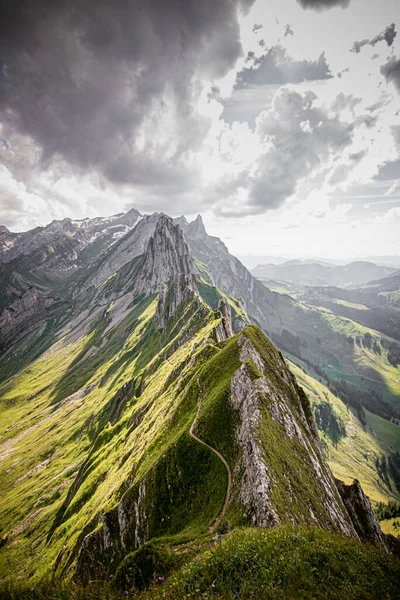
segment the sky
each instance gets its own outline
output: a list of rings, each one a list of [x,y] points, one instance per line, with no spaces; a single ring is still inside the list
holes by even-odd
[[[34,0],[5,3],[0,22],[0,223],[17,232],[66,217],[81,218],[119,213],[133,207],[145,214],[160,210],[174,217],[184,213],[190,220],[201,212],[208,232],[221,237],[233,253],[244,255],[316,256],[341,258],[400,253],[400,30],[398,0],[167,0]]]

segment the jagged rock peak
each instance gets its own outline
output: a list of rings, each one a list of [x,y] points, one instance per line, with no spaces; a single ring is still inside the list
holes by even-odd
[[[181,217],[177,217],[173,219],[173,221],[175,225],[178,225],[185,231],[186,228],[189,224],[185,216],[183,215],[179,216]]]
[[[383,534],[372,507],[370,500],[364,493],[358,480],[356,478],[351,485],[347,485],[343,482],[336,479],[336,485],[345,506],[347,510],[355,530],[361,540],[368,541],[388,552],[389,548],[389,543]]]
[[[226,338],[229,338],[233,336],[233,332],[231,314],[231,308],[226,298],[227,297],[221,297],[218,304],[218,309],[222,315],[222,324],[225,334]]]
[[[203,240],[207,239],[208,235],[205,229],[203,221],[200,213],[193,222],[189,223],[187,230],[191,237],[199,240]]]
[[[194,270],[187,243],[181,228],[173,223],[172,219],[162,214],[159,218],[153,235],[150,239],[144,256],[144,260],[140,276],[135,287],[137,293],[154,293],[159,292],[161,286],[168,283],[183,274],[193,279]]]

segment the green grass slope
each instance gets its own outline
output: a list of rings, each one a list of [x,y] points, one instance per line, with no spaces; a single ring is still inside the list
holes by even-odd
[[[156,308],[157,298],[139,299],[117,320],[111,305],[94,319],[89,328],[80,326],[63,334],[50,350],[1,386],[0,486],[3,492],[0,499],[1,531],[5,543],[0,553],[0,574],[12,575],[16,564],[24,565],[24,577],[40,578],[57,564],[62,571],[75,556],[77,544],[84,534],[93,529],[100,516],[118,501],[128,481],[141,478],[176,441],[181,451],[171,458],[184,468],[180,461],[189,448],[188,459],[197,460],[202,451],[186,435],[197,402],[194,397],[179,405],[189,359],[197,353],[200,366],[202,354],[212,352],[212,333],[219,322],[208,308],[197,299],[176,314],[165,332],[156,330],[153,318]],[[209,466],[206,476],[218,482],[221,465],[207,455],[205,461]],[[203,519],[194,506],[191,514],[193,527]],[[211,505],[209,511],[218,511],[218,506]],[[176,518],[180,519],[178,502]],[[218,503],[218,490],[213,498]]]
[[[195,542],[155,543],[142,552],[134,566],[125,573],[124,586],[119,588],[118,576],[105,584],[82,587],[71,584],[62,587],[52,584],[45,584],[33,589],[22,586],[0,587],[0,600],[111,600],[124,597],[146,600],[192,598],[196,600],[213,598],[230,600],[244,598],[311,600],[368,600],[395,600],[399,598],[400,561],[391,556],[387,556],[370,546],[316,528],[308,529],[288,527],[279,527],[272,530],[250,529],[240,529],[222,541],[217,542],[207,539]],[[149,590],[141,591],[141,576],[149,584]]]
[[[391,476],[387,482],[380,474],[376,465],[376,459],[384,456],[388,456],[390,452],[399,450],[400,440],[400,426],[397,425],[367,411],[367,425],[363,426],[356,414],[349,408],[323,384],[292,362],[290,368],[307,394],[317,418],[317,423],[329,465],[336,477],[349,484],[355,477],[359,480],[365,493],[369,496],[373,503],[386,502],[391,499],[400,499],[400,493]]]

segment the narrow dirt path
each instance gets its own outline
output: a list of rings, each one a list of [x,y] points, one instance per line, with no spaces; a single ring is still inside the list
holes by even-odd
[[[195,440],[207,448],[211,451],[221,460],[224,465],[226,469],[228,478],[227,487],[224,504],[221,511],[209,528],[208,532],[213,533],[220,523],[224,516],[226,512],[229,503],[231,490],[232,478],[230,467],[226,460],[221,453],[205,442],[198,437],[194,432],[195,427],[196,427],[201,408],[202,394],[200,382],[198,377],[198,384],[200,392],[198,400],[198,405],[196,415],[193,421],[189,431],[190,436]]]

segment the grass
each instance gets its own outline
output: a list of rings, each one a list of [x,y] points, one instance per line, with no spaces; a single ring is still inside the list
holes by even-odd
[[[132,582],[125,578],[124,587],[118,589],[111,578],[108,583],[84,587],[43,583],[32,589],[22,585],[0,588],[0,600],[102,600],[128,597],[144,600],[167,598],[174,600],[188,598],[196,600],[214,598],[220,600],[225,599],[244,598],[308,600],[394,600],[399,599],[400,561],[370,546],[317,528],[298,528],[286,526],[267,530],[250,528],[240,529],[218,543],[205,539],[182,544],[167,543],[154,544],[152,550],[136,558],[142,573],[149,573],[151,577],[150,589],[144,591],[132,586]],[[155,555],[159,561],[155,567],[152,562]],[[133,579],[136,573],[131,571]]]
[[[396,537],[400,536],[400,517],[394,517],[394,518],[382,520],[379,523],[384,534],[390,534]]]
[[[85,536],[94,564],[102,557],[106,574],[112,557],[115,565],[148,539],[177,535],[201,538],[221,509],[226,489],[226,472],[218,458],[187,435],[201,395],[202,399],[197,434],[223,454],[235,475],[230,508],[226,516],[232,526],[250,522],[240,499],[243,449],[237,439],[237,429],[243,416],[231,403],[231,381],[241,364],[238,340],[243,334],[267,365],[263,374],[250,359],[244,365],[251,385],[256,385],[262,374],[266,377],[270,391],[258,395],[260,418],[253,432],[261,454],[268,464],[274,484],[270,505],[282,515],[282,521],[310,522],[310,506],[323,525],[332,526],[323,504],[335,501],[317,481],[307,448],[296,439],[291,445],[285,428],[271,418],[268,408],[272,401],[298,424],[306,444],[316,444],[301,416],[309,405],[293,382],[289,386],[282,356],[256,326],[249,326],[243,333],[220,344],[216,343],[215,329],[221,321],[200,299],[194,299],[176,311],[165,331],[157,330],[153,321],[158,299],[154,296],[125,307],[121,319],[112,320],[117,310],[117,302],[89,315],[90,326],[65,333],[49,351],[1,386],[3,460],[0,465],[0,483],[4,492],[0,500],[1,533],[7,540],[0,554],[0,577],[11,577],[19,568],[27,585],[32,586],[50,575],[71,577]],[[125,546],[108,551],[103,544],[105,524],[116,544],[121,539],[120,522],[121,511],[124,516]],[[240,303],[230,299],[237,316],[241,317]],[[117,402],[122,402],[116,418],[111,419]],[[217,289],[205,285],[208,294],[219,294]],[[284,502],[288,495],[293,496],[287,507]],[[81,391],[85,392],[71,399],[71,394]]]
[[[400,426],[392,422],[386,420],[368,411],[366,411],[367,426],[369,427],[380,446],[385,452],[400,452]]]
[[[388,487],[387,482],[380,478],[375,462],[375,458],[389,453],[391,445],[394,451],[400,443],[400,427],[378,416],[366,411],[367,427],[363,427],[358,418],[350,409],[323,384],[294,364],[290,362],[290,368],[306,392],[313,406],[319,406],[326,402],[330,404],[334,412],[346,428],[346,435],[336,443],[325,431],[319,431],[329,465],[336,477],[349,485],[355,478],[359,480],[364,491],[374,503],[381,502],[386,502],[391,499],[399,500],[400,496],[393,482],[391,488]]]
[[[181,324],[163,340],[151,325],[157,301],[152,300],[133,306],[124,319],[108,332],[104,332],[108,317],[104,317],[87,333],[83,332],[71,343],[64,348],[59,344],[54,347],[54,352],[43,356],[1,387],[2,428],[0,441],[3,445],[24,436],[9,447],[0,465],[0,481],[3,492],[0,500],[1,522],[1,535],[10,536],[0,555],[0,573],[9,573],[9,565],[24,564],[24,576],[32,582],[48,573],[62,550],[61,570],[65,568],[84,530],[88,534],[96,525],[99,515],[113,508],[126,488],[126,482],[134,473],[136,478],[144,477],[170,447],[181,439],[191,420],[196,404],[196,397],[189,399],[178,414],[183,396],[179,389],[180,377],[171,378],[174,370],[184,378],[194,341],[200,346],[210,337],[218,321],[210,319],[211,312],[206,310],[183,315]],[[139,382],[125,403],[122,417],[112,426],[105,421],[112,400],[127,383],[135,379]],[[188,512],[194,526],[197,521],[206,527],[209,519],[192,501],[193,510]],[[83,385],[89,389],[88,393],[71,404],[64,399]],[[211,482],[218,483],[221,465],[216,461],[208,470]],[[182,511],[170,520],[174,525],[186,512]],[[169,353],[168,361],[159,356],[160,348]],[[211,503],[207,508],[213,515],[219,508]],[[221,501],[217,492],[211,494],[213,503]],[[95,353],[84,359],[89,348],[97,348]],[[167,425],[174,417],[177,425],[168,429]],[[190,451],[187,456],[197,460]]]
[[[359,310],[370,310],[365,305],[354,303],[344,300],[339,299],[335,299],[335,303],[338,304]]]

